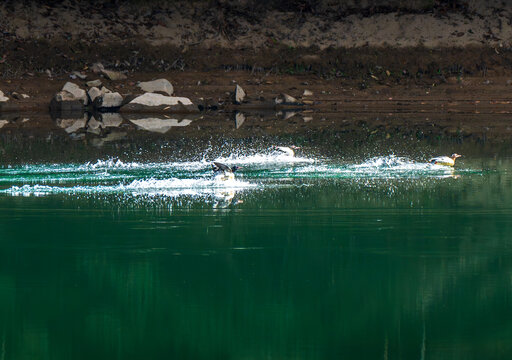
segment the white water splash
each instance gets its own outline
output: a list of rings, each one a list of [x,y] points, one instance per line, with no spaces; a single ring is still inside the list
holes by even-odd
[[[424,161],[419,162],[403,157],[392,156],[375,157],[358,164],[350,163],[329,162],[325,160],[294,157],[279,153],[256,154],[239,157],[235,155],[225,158],[220,157],[214,160],[231,166],[236,165],[241,166],[235,180],[222,181],[214,178],[211,169],[211,162],[204,159],[195,161],[158,163],[124,162],[118,159],[101,160],[81,165],[30,165],[0,170],[0,183],[11,184],[9,188],[0,191],[2,193],[19,196],[39,196],[53,194],[98,193],[122,193],[134,195],[165,196],[200,195],[243,190],[264,186],[302,185],[315,179],[409,179],[458,177],[463,170],[433,165]]]
[[[302,157],[297,157],[291,156],[281,153],[273,153],[269,154],[258,154],[248,155],[244,156],[232,155],[228,157],[219,157],[214,161],[219,162],[229,165],[246,165],[244,166],[253,165],[264,165],[287,164],[311,164],[317,162],[318,160]]]
[[[134,196],[146,195],[153,196],[161,196],[176,197],[186,195],[198,196],[211,194],[215,195],[220,191],[230,192],[243,190],[257,187],[258,185],[253,183],[237,180],[229,180],[225,181],[213,179],[182,179],[172,178],[170,179],[154,179],[136,180],[128,184],[104,185],[83,185],[67,186],[33,185],[13,186],[0,192],[16,196],[40,196],[56,194],[104,193],[128,193]]]

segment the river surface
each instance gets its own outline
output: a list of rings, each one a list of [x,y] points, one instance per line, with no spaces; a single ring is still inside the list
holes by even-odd
[[[9,154],[0,161],[0,359],[493,359],[512,357],[512,152],[476,144],[425,144],[422,151],[384,147],[358,147],[347,155],[319,142],[299,149],[295,157],[284,155],[252,138],[252,146],[230,145],[227,150],[205,151],[200,147],[164,160],[150,148],[111,147],[109,154],[97,154],[92,146],[87,160],[71,161],[57,141],[47,146],[59,150],[60,155],[25,146],[22,160]],[[427,164],[428,157],[462,150],[471,148],[453,168]],[[211,164],[213,160],[241,167],[235,180],[224,181],[212,176]]]

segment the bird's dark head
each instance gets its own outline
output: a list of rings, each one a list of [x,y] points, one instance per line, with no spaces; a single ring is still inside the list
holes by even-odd
[[[235,167],[234,165],[231,169],[233,173],[234,172],[240,169],[240,167],[235,165]]]

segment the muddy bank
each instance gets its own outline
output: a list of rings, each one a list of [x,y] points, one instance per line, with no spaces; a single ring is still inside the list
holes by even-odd
[[[405,77],[424,78],[446,77],[451,75],[496,76],[512,73],[512,22],[512,4],[495,1],[412,1],[405,4],[401,1],[344,2],[330,1],[229,1],[169,1],[155,2],[81,1],[48,3],[40,1],[7,1],[0,4],[0,75],[2,79],[20,78],[28,74],[50,72],[57,75],[84,68],[97,61],[122,71],[139,72],[242,70],[278,74],[313,74],[326,78],[355,78],[363,80],[387,70],[395,82]]]
[[[7,105],[20,111],[31,111],[48,112],[50,101],[54,94],[58,92],[67,81],[71,81],[85,89],[87,81],[100,79],[103,85],[125,97],[142,93],[137,82],[161,78],[165,78],[171,81],[176,95],[189,98],[203,109],[213,104],[219,109],[229,111],[257,108],[264,108],[272,111],[279,108],[275,103],[275,99],[284,93],[291,95],[307,105],[299,108],[325,112],[338,111],[363,112],[381,111],[400,112],[420,112],[501,114],[510,112],[512,99],[512,75],[488,77],[458,75],[429,77],[425,76],[403,76],[396,77],[385,67],[379,67],[371,75],[364,78],[352,78],[338,77],[326,78],[310,74],[279,74],[259,72],[218,70],[201,72],[197,71],[143,72],[127,73],[128,78],[124,80],[114,81],[94,73],[89,69],[81,72],[86,79],[71,79],[69,74],[51,76],[40,74],[27,75],[17,79],[9,79],[2,81],[0,89],[11,99],[4,105],[4,112]],[[241,85],[247,94],[246,100],[239,106],[233,105],[233,92],[236,85]],[[13,98],[14,93],[27,94],[29,98]]]
[[[395,49],[391,47],[332,48],[320,50],[316,47],[301,48],[278,46],[258,50],[250,49],[227,49],[221,48],[205,49],[199,46],[191,46],[184,49],[166,45],[155,47],[142,42],[127,44],[100,44],[92,46],[69,42],[40,40],[20,42],[4,42],[1,47],[5,57],[0,63],[0,75],[3,80],[25,78],[38,74],[50,73],[55,76],[64,75],[73,71],[86,69],[94,63],[99,61],[107,67],[128,73],[146,72],[221,71],[233,71],[240,70],[260,74],[312,74],[323,78],[358,79],[362,81],[387,73],[391,84],[399,84],[406,79],[443,79],[450,76],[489,76],[512,75],[512,52],[506,49],[498,49],[486,46],[470,46],[462,48],[444,48],[430,49],[422,46]]]
[[[0,30],[7,41],[50,40],[78,41],[87,45],[93,44],[128,43],[139,40],[154,46],[170,45],[182,48],[198,45],[206,49],[219,48],[240,49],[247,48],[260,49],[281,45],[288,47],[347,48],[369,46],[408,47],[422,45],[429,48],[452,47],[463,47],[471,45],[509,48],[512,31],[511,23],[512,4],[498,0],[482,1],[436,0],[397,1],[393,0],[352,1],[305,0],[301,1],[281,0],[153,1],[75,1],[53,2],[31,0],[33,1],[4,1],[0,6]]]

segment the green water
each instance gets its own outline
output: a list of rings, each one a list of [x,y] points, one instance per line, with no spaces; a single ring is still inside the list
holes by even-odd
[[[425,164],[425,156],[413,154],[349,157],[316,155],[319,149],[305,149],[296,159],[261,150],[216,159],[243,167],[235,181],[223,182],[211,177],[208,156],[160,162],[108,158],[75,164],[51,162],[26,164],[3,162],[0,171],[0,359],[503,359],[512,356],[512,156],[466,155],[454,170]]]

